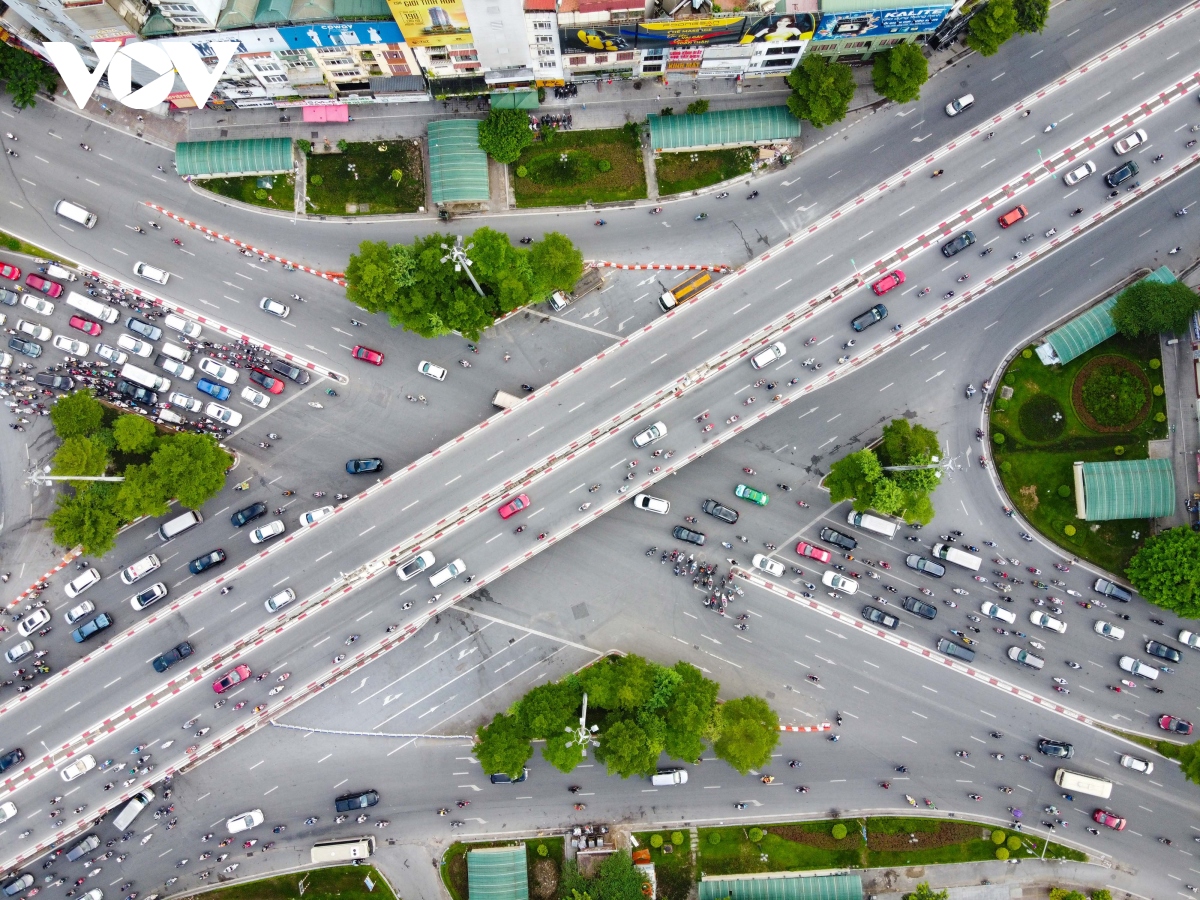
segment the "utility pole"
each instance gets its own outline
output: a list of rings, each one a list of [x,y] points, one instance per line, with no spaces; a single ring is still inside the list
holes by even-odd
[[[455,242],[452,247],[444,243],[440,245],[443,250],[447,251],[446,255],[439,261],[443,264],[453,259],[456,272],[464,270],[478,294],[483,297],[484,293],[471,271],[472,262],[467,256],[467,251],[473,250],[473,244],[464,247],[462,236],[455,236]]]

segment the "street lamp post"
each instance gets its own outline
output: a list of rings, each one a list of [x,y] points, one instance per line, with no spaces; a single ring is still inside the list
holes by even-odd
[[[455,271],[465,271],[472,284],[481,298],[485,294],[471,272],[472,261],[467,256],[467,251],[473,249],[473,244],[464,247],[462,236],[455,236],[455,242],[452,247],[444,243],[440,245],[443,250],[447,251],[446,255],[441,258],[440,262],[445,263],[453,259]]]

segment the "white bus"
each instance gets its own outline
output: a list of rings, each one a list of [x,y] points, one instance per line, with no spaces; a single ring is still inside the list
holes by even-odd
[[[1082,793],[1107,799],[1111,796],[1113,784],[1105,778],[1089,776],[1059,768],[1055,774],[1055,783],[1066,791]]]
[[[373,853],[375,846],[375,838],[370,836],[362,836],[318,842],[311,850],[311,860],[314,864],[365,859]]]
[[[125,363],[120,372],[120,377],[154,391],[169,391],[172,382],[165,377],[154,374],[131,363]]]
[[[68,293],[67,303],[71,306],[90,316],[108,324],[114,324],[119,320],[120,316],[117,309],[109,305],[100,303],[79,293],[73,291]]]
[[[980,558],[960,550],[948,543],[935,543],[932,549],[933,555],[939,558],[974,571],[979,571],[982,562]]]

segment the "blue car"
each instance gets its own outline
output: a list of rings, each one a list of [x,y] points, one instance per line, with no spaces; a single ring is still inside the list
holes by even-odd
[[[112,626],[113,620],[107,613],[102,613],[72,632],[72,637],[75,642],[81,643],[99,632]]]
[[[230,395],[230,391],[228,387],[211,381],[206,378],[201,378],[197,384],[197,388],[201,391],[221,401],[227,400]]]

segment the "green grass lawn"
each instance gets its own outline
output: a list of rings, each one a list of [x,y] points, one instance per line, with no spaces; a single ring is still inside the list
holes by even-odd
[[[641,199],[648,196],[641,149],[624,129],[559,132],[550,142],[538,141],[524,151],[512,169],[512,183],[517,205],[523,207],[580,205],[589,200],[596,203]],[[603,172],[601,161],[606,161],[611,168]],[[527,173],[524,178],[517,173],[523,169]]]
[[[453,900],[468,900],[469,890],[467,855],[470,850],[492,847],[512,846],[519,842],[510,840],[504,841],[463,843],[455,841],[441,857],[441,873],[443,882]],[[536,858],[536,844],[546,844],[549,854],[547,859],[556,860],[555,886],[557,886],[557,877],[561,872],[563,853],[563,838],[544,838],[527,843],[527,858]],[[534,884],[532,863],[530,863],[530,888],[532,897]]]
[[[218,900],[300,900],[301,896],[306,900],[396,900],[396,896],[373,866],[336,866],[236,884],[206,892],[204,896]],[[370,892],[363,881],[369,876],[375,889]],[[303,896],[300,890],[301,881],[304,885]]]
[[[656,161],[657,180],[660,196],[692,191],[748,173],[754,155],[748,148],[730,148],[720,150],[689,153],[662,153]]]
[[[1013,388],[1012,400],[1001,400],[997,391],[991,416],[993,454],[1003,484],[1012,501],[1038,530],[1072,554],[1091,560],[1109,571],[1121,573],[1143,539],[1151,533],[1148,520],[1123,520],[1089,523],[1076,518],[1072,465],[1075,461],[1089,462],[1147,458],[1149,441],[1165,437],[1168,423],[1155,421],[1156,414],[1166,413],[1165,398],[1153,395],[1154,386],[1163,386],[1161,369],[1150,364],[1159,357],[1157,337],[1135,340],[1116,336],[1064,366],[1046,367],[1027,349],[1011,363],[1001,382]],[[1141,372],[1149,386],[1148,404],[1129,426],[1109,431],[1094,429],[1077,408],[1076,378],[1092,361],[1105,358],[1128,362]],[[997,432],[1004,435],[1003,443],[994,443]],[[1068,525],[1074,528],[1075,535],[1065,533]]]
[[[416,212],[425,202],[424,174],[420,149],[410,141],[396,139],[377,142],[351,143],[343,153],[309,154],[307,161],[307,211],[311,214],[338,215],[377,215]],[[392,180],[392,172],[398,169],[403,173],[399,183]],[[322,183],[314,184],[314,176],[318,176]]]
[[[560,837],[533,839],[526,842],[529,895],[532,900],[558,900],[558,889],[564,857],[564,838]],[[539,855],[538,850],[539,846],[547,848],[545,856]]]
[[[651,832],[640,832],[634,833],[641,847],[649,850],[654,864],[657,883],[656,900],[686,900],[696,879],[690,846],[690,835],[688,830],[677,830],[684,840],[678,846],[672,842],[673,831]],[[652,847],[651,838],[653,834],[661,835],[664,845],[659,848]],[[670,852],[663,851],[670,846]]]
[[[252,205],[272,209],[294,211],[294,176],[290,174],[269,176],[274,184],[263,199],[256,196],[258,176],[204,179],[193,181],[194,185],[225,197]]]

